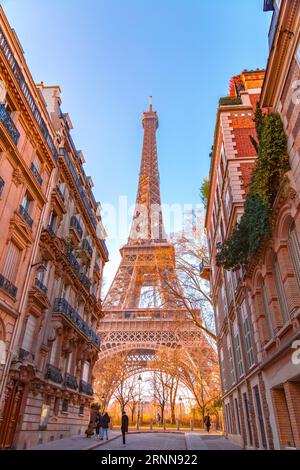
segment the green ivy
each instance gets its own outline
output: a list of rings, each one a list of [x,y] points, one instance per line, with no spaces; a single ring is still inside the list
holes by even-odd
[[[258,157],[252,173],[252,178],[249,192],[245,202],[244,213],[239,222],[234,228],[230,237],[222,244],[218,244],[217,265],[222,266],[227,270],[237,270],[241,265],[245,265],[249,260],[257,251],[263,240],[270,235],[271,226],[272,208],[281,181],[283,176],[289,169],[289,160],[287,152],[287,140],[282,121],[278,113],[274,113],[264,116],[258,105],[255,114],[255,119],[258,143],[252,137],[251,141],[258,152]]]

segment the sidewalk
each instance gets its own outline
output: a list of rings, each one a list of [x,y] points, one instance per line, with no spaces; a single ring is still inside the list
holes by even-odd
[[[222,434],[214,433],[207,434],[206,432],[186,432],[185,435],[187,447],[188,450],[243,450],[237,445],[236,445],[224,438]]]
[[[98,436],[95,435],[88,438],[85,435],[75,436],[59,440],[52,441],[47,443],[32,447],[28,450],[89,450],[107,443],[121,436],[120,431],[109,431],[109,439],[107,442],[106,440],[100,441]]]

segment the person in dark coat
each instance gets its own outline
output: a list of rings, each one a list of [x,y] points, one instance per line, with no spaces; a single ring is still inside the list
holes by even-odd
[[[124,410],[122,414],[121,430],[123,439],[123,445],[127,444],[126,443],[125,434],[128,433],[128,428],[129,420],[125,410]]]
[[[86,429],[85,433],[87,438],[90,438],[93,434],[94,436],[94,426],[92,421],[90,421],[90,422],[87,429]]]
[[[208,434],[210,431],[211,423],[211,419],[209,415],[209,414],[205,417],[204,421]]]
[[[96,435],[99,435],[100,434],[101,426],[101,420],[102,418],[100,413],[98,412],[97,411],[96,420],[95,418],[96,430]]]
[[[110,420],[110,418],[107,412],[102,416],[101,423],[101,430],[102,432],[100,440],[103,440],[104,438],[104,436],[106,436],[106,440],[108,440],[108,431]]]

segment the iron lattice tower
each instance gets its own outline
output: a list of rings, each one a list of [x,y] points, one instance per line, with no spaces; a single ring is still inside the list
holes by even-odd
[[[157,113],[153,111],[150,98],[149,110],[143,114],[142,120],[144,131],[143,146],[136,203],[130,234],[126,245],[121,248],[120,252],[122,258],[118,270],[103,304],[104,318],[101,322],[98,332],[101,339],[100,361],[109,355],[127,351],[133,367],[146,367],[149,359],[161,348],[170,348],[183,347],[194,348],[204,340],[203,336],[195,326],[183,308],[178,306],[176,300],[167,294],[166,281],[175,277],[175,255],[174,246],[168,243],[164,230],[161,206],[160,187],[156,138],[156,131],[158,127],[158,120]]]

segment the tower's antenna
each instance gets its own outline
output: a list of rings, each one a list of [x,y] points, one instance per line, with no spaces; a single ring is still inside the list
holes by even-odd
[[[152,111],[152,96],[149,96],[149,111]]]

